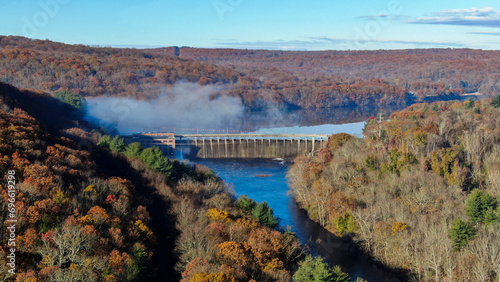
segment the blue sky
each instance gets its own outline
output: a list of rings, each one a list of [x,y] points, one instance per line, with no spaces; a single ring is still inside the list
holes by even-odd
[[[199,47],[297,50],[396,49],[419,48],[467,48],[500,49],[500,1],[428,0],[413,1],[407,0],[355,0],[351,1],[337,0],[286,1],[242,0],[191,0],[187,1],[149,0],[137,1],[125,0],[1,0],[0,5],[0,35],[18,35],[73,44],[132,47],[183,46]]]

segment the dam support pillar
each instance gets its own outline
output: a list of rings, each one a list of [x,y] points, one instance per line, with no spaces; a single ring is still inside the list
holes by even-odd
[[[171,134],[145,133],[143,134],[137,134],[128,140],[129,143],[138,139],[144,148],[155,146],[168,153],[173,149],[175,150],[175,143],[180,147],[176,150],[185,153],[193,154],[201,158],[292,158],[301,154],[313,152],[327,146],[328,136],[320,134],[260,134],[256,133],[248,134],[194,134],[176,135],[172,138]],[[165,139],[171,139],[175,142],[173,146],[167,146]],[[246,142],[242,141],[246,138]]]

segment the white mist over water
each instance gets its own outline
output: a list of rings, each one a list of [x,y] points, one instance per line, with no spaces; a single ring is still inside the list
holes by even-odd
[[[267,128],[263,128],[255,132],[264,134],[269,133],[299,134],[328,134],[345,133],[353,135],[362,138],[363,136],[363,129],[366,123],[367,122],[362,122],[339,124],[327,124],[312,126],[299,126],[289,127]]]
[[[116,129],[122,134],[149,131],[169,131],[169,128],[200,128],[223,129],[230,127],[236,122],[240,121],[243,116],[244,108],[239,98],[226,96],[218,94],[220,88],[213,86],[201,86],[197,84],[183,82],[175,85],[157,98],[149,101],[137,100],[128,98],[106,97],[88,98],[87,119],[95,122],[97,120],[102,127],[109,129]]]

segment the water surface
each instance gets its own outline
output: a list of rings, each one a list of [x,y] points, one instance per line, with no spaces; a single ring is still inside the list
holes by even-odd
[[[273,209],[276,216],[280,218],[280,225],[284,227],[289,226],[296,234],[301,243],[308,246],[313,254],[320,255],[326,259],[331,265],[340,265],[344,271],[348,272],[354,280],[359,276],[369,281],[398,281],[382,270],[373,265],[369,259],[356,249],[352,248],[348,244],[308,218],[304,211],[299,209],[292,196],[288,194],[289,188],[286,176],[289,164],[278,160],[221,159],[204,159],[195,161],[204,165],[215,171],[232,189],[237,196],[245,195],[259,202],[266,201]]]
[[[232,159],[198,159],[194,161],[207,166],[220,176],[231,188],[237,196],[245,195],[259,202],[266,201],[273,209],[276,216],[280,218],[280,225],[284,227],[289,226],[296,234],[301,243],[307,246],[313,254],[322,256],[332,265],[340,265],[344,271],[348,272],[355,281],[359,276],[369,281],[399,281],[377,267],[361,252],[351,247],[333,234],[308,218],[304,211],[299,209],[293,198],[289,193],[289,186],[286,176],[287,170],[291,164],[280,160]],[[360,136],[364,126],[364,122],[339,125],[328,124],[316,126],[296,127],[287,127],[262,129],[258,132],[305,133],[330,134],[344,132]]]

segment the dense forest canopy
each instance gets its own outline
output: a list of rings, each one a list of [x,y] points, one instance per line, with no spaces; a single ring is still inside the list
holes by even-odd
[[[442,281],[498,281],[500,260],[500,175],[500,108],[498,96],[492,100],[458,102],[454,101],[429,104],[416,104],[402,111],[393,113],[388,121],[380,122],[374,117],[369,119],[364,130],[365,139],[361,139],[342,133],[333,135],[328,142],[328,146],[313,156],[302,156],[296,159],[294,165],[289,172],[292,193],[297,201],[308,213],[310,217],[338,235],[351,238],[380,262],[395,269],[401,269],[408,279]]]
[[[370,117],[364,130],[364,140],[345,134],[332,135],[325,149],[296,159],[289,173],[292,193],[311,218],[338,235],[350,238],[387,267],[400,270],[404,279],[431,280],[497,281],[499,277],[500,175],[500,95],[500,52],[464,49],[442,49],[379,51],[322,51],[316,52],[179,48],[166,48],[141,50],[67,44],[0,35],[0,167],[4,180],[0,185],[2,224],[5,231],[10,191],[6,181],[16,175],[16,261],[19,280],[52,281],[122,281],[171,277],[185,281],[204,281],[349,280],[348,275],[316,258],[307,255],[292,232],[281,230],[271,208],[246,197],[235,198],[220,179],[206,167],[185,164],[165,157],[158,148],[143,149],[138,143],[127,144],[118,136],[111,137],[83,120],[86,103],[84,97],[111,96],[148,100],[155,98],[180,82],[221,86],[218,94],[238,97],[249,112],[276,106],[280,109],[350,107],[403,106],[428,97],[458,97],[465,93],[478,92],[489,99],[416,104],[392,115],[384,123]],[[10,250],[3,245],[0,249],[0,274],[2,279],[12,279],[5,261]],[[10,234],[3,232],[0,239],[5,242]]]
[[[126,144],[122,138],[105,135],[81,119],[80,101],[70,91],[53,96],[46,93],[19,89],[0,82],[0,170],[3,180],[0,184],[2,230],[13,230],[14,237],[8,232],[0,232],[0,241],[13,243],[0,245],[0,280],[6,281],[139,281],[144,279],[178,281],[282,281],[286,280],[307,281],[302,277],[328,277],[337,281],[350,281],[349,276],[337,267],[332,268],[320,259],[308,256],[293,232],[281,229],[272,209],[266,202],[258,203],[247,197],[236,199],[219,177],[206,167],[186,164],[166,158],[157,147],[143,149],[139,143]],[[58,123],[47,113],[57,112]],[[310,273],[315,268],[323,269],[321,273]],[[14,227],[7,220],[15,220]]]
[[[247,53],[265,54],[264,51],[231,50],[226,57],[225,50],[181,49],[181,57],[175,56],[172,48],[144,50],[62,44],[44,40],[33,40],[21,37],[1,36],[0,41],[0,80],[21,87],[27,87],[52,92],[69,90],[86,97],[107,95],[143,99],[153,99],[179,81],[193,82],[202,85],[222,85],[221,94],[239,97],[248,110],[254,111],[272,107],[283,109],[365,106],[393,106],[404,107],[415,100],[430,96],[455,96],[466,92],[479,91],[486,95],[497,93],[495,52],[466,57],[467,52],[474,54],[483,52],[462,50],[463,54],[453,50],[416,51],[417,55],[401,53],[401,51],[385,51],[381,54],[343,53],[328,56],[317,52],[305,53],[281,52],[277,55],[259,55],[257,62],[240,55]],[[218,61],[216,56],[210,63],[203,56],[183,55],[198,52],[219,54],[225,58],[244,62]],[[306,63],[318,66],[303,72],[303,66],[295,68],[296,57],[298,53]],[[444,59],[440,60],[432,52],[443,55]],[[416,63],[434,60],[438,63]],[[359,70],[352,69],[348,66],[358,66]],[[449,58],[456,58],[452,65]],[[374,74],[385,73],[389,74],[380,76]]]
[[[373,79],[381,79],[394,86],[404,88],[420,97],[432,95],[439,95],[447,91],[458,93],[471,93],[478,92],[489,97],[497,96],[500,92],[500,51],[493,51],[469,49],[419,49],[397,50],[355,51],[282,51],[260,50],[218,49],[179,48],[177,54],[182,58],[198,60],[224,66],[232,66],[241,71],[252,74],[261,72],[265,69],[272,69],[306,75],[322,74],[339,77],[346,80],[360,80],[369,81]],[[171,48],[152,49],[158,53],[174,54]]]

